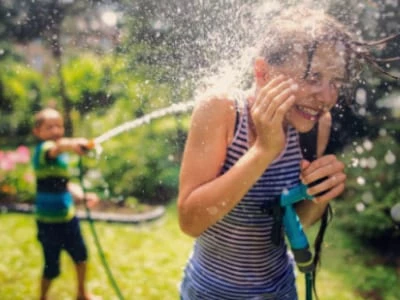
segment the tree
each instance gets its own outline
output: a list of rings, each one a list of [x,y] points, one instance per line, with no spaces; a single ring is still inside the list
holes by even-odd
[[[50,0],[35,0],[37,1],[26,0],[16,1],[6,0],[0,4],[0,15],[6,16],[2,22],[2,24],[6,29],[2,36],[0,31],[0,37],[7,37],[16,42],[23,43],[27,43],[38,38],[43,40],[48,47],[55,61],[55,67],[58,80],[58,92],[62,102],[67,136],[71,136],[73,130],[71,118],[70,114],[73,106],[67,92],[62,72],[63,64],[63,54],[65,50],[62,44],[63,36],[63,22],[69,16],[76,16],[84,14],[87,11],[106,3],[111,3],[116,1],[107,1],[93,0],[89,2],[85,1],[65,0],[52,1]]]

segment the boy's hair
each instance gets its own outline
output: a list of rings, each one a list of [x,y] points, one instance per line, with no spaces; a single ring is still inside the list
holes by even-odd
[[[63,119],[61,113],[55,109],[51,108],[44,108],[35,114],[34,119],[34,128],[39,128],[44,122],[45,121],[51,118],[58,118]]]

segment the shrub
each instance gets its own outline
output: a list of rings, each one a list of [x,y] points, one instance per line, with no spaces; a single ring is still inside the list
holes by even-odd
[[[367,139],[359,141],[353,144],[352,148],[347,150],[345,157],[348,167],[347,169],[348,179],[346,191],[342,197],[343,201],[337,202],[336,211],[338,222],[357,236],[366,242],[371,241],[375,242],[399,238],[399,232],[391,218],[390,211],[395,204],[400,202],[400,165],[398,161],[400,153],[400,148],[396,140],[386,134],[373,141]]]
[[[0,151],[0,197],[7,198],[16,199],[20,201],[32,201],[34,197],[35,187],[35,180],[33,170],[30,163],[30,151],[28,147],[24,146],[19,146],[15,151]]]

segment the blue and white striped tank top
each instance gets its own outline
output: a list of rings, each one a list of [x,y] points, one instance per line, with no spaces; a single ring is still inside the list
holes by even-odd
[[[293,300],[297,299],[295,284],[293,259],[288,253],[285,243],[280,246],[273,245],[271,241],[271,231],[273,223],[272,216],[262,212],[261,208],[267,201],[272,201],[286,189],[293,187],[299,183],[299,162],[302,156],[299,145],[298,133],[290,126],[287,131],[287,142],[284,151],[273,162],[240,202],[225,217],[209,228],[196,239],[192,254],[185,269],[183,281],[181,285],[181,300],[192,300],[203,299],[207,300],[270,299],[284,299]],[[248,111],[247,102],[242,95],[240,100],[243,105],[234,139],[227,150],[227,155],[221,173],[227,172],[248,149]]]

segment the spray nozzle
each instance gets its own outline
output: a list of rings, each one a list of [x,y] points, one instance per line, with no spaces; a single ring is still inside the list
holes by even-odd
[[[94,140],[90,140],[86,143],[88,144],[82,145],[81,144],[81,148],[85,151],[87,151],[92,150],[96,148],[96,144],[95,144]]]
[[[89,140],[85,147],[89,150],[91,150],[95,148],[96,146],[96,145],[93,139],[91,140]]]

